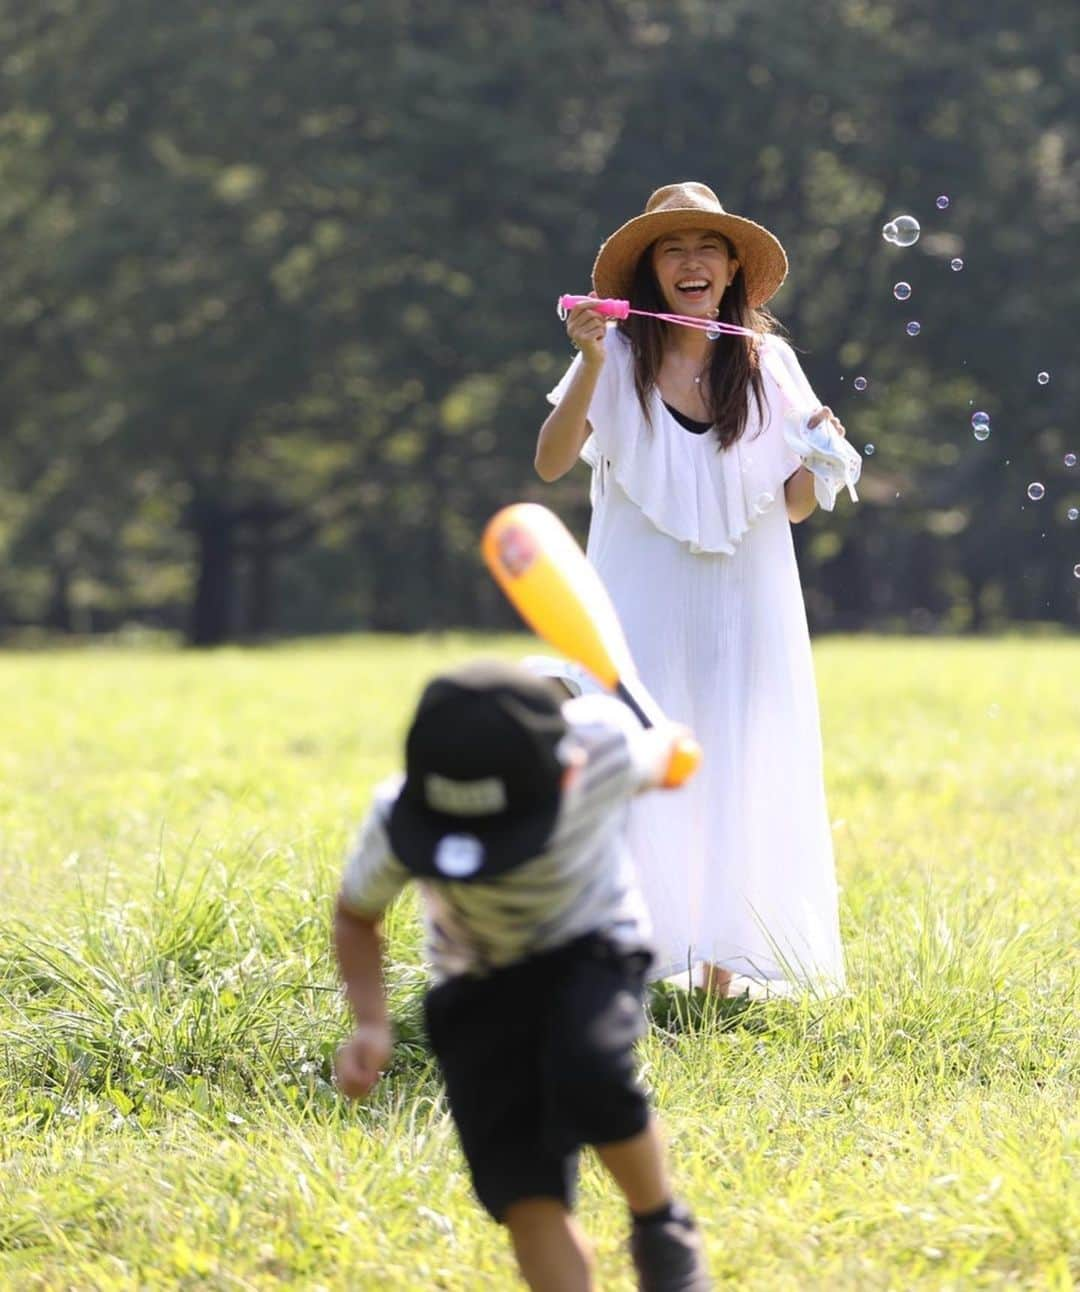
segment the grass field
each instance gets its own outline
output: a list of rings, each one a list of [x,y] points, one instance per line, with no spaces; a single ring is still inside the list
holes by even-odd
[[[198,655],[116,649],[0,655],[0,1278],[2,1288],[153,1288],[502,1289],[516,1286],[503,1235],[475,1207],[416,1021],[423,985],[414,908],[407,902],[390,914],[390,985],[402,1037],[393,1067],[366,1108],[344,1108],[328,1083],[330,1056],[346,1025],[329,954],[328,923],[343,847],[375,780],[395,768],[405,720],[421,681],[432,669],[477,650],[475,638],[350,640]],[[640,1058],[668,1132],[679,1186],[699,1214],[717,1281],[748,1289],[1073,1288],[1080,1279],[1080,971],[1080,641],[1058,640],[977,642],[830,639],[816,648],[850,984],[846,997],[707,1009],[663,996]],[[583,1175],[582,1218],[596,1242],[604,1289],[630,1289],[622,1207],[592,1163]],[[532,644],[503,638],[482,648],[515,655]]]

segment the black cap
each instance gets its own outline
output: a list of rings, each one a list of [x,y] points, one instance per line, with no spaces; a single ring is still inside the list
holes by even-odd
[[[558,810],[563,769],[560,746],[566,734],[558,687],[514,664],[480,659],[433,679],[425,688],[406,741],[406,780],[390,815],[388,829],[393,852],[412,873],[424,877],[475,881],[490,879],[541,853],[549,840]]]

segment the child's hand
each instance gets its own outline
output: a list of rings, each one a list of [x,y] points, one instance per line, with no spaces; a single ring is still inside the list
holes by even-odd
[[[392,1049],[392,1043],[389,1025],[385,1021],[358,1024],[351,1037],[339,1047],[335,1060],[334,1070],[338,1087],[348,1099],[362,1099],[368,1094],[388,1060]]]
[[[644,740],[649,750],[648,758],[654,771],[650,782],[654,787],[675,788],[680,786],[694,774],[701,760],[701,750],[688,727],[671,722],[664,722],[643,733]]]

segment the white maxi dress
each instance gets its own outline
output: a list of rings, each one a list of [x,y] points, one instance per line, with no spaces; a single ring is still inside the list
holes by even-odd
[[[592,469],[592,515],[587,552],[614,600],[642,679],[667,716],[690,726],[704,749],[703,767],[685,787],[637,798],[629,817],[630,842],[655,926],[656,977],[673,975],[709,962],[755,979],[840,989],[844,975],[831,830],[826,804],[815,679],[804,603],[784,497],[784,483],[800,463],[782,437],[785,416],[820,406],[791,348],[776,337],[762,343],[767,416],[761,424],[753,397],[743,437],[724,451],[713,433],[694,435],[675,421],[654,389],[649,426],[636,397],[629,343],[613,330],[606,341],[606,358],[588,414],[592,431],[580,454]],[[574,372],[579,356],[547,399],[557,405]]]

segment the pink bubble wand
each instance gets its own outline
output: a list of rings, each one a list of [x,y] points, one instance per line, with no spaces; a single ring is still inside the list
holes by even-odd
[[[615,298],[595,298],[588,296],[564,294],[557,300],[557,314],[564,320],[572,307],[584,302],[603,316],[618,320],[634,315],[657,318],[662,321],[707,332],[712,340],[722,333],[760,338],[762,334],[751,329],[725,322],[680,315],[639,310],[631,307],[629,301]],[[780,364],[773,364],[770,369],[774,379],[781,390],[790,411],[800,410],[805,402]]]
[[[753,337],[760,335],[751,329],[727,322],[669,313],[662,313],[631,308],[629,301],[615,298],[595,298],[588,296],[564,294],[558,298],[557,313],[561,319],[565,319],[572,308],[584,302],[603,316],[616,320],[623,320],[632,315],[655,318],[661,321],[706,332],[714,340],[719,333]]]

